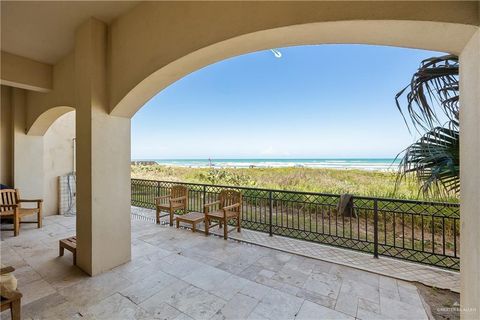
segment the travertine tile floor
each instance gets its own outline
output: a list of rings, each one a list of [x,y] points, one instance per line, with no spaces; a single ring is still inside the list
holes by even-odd
[[[248,243],[255,244],[283,251],[334,263],[354,267],[358,269],[368,271],[402,280],[418,282],[433,287],[450,290],[459,293],[460,291],[460,272],[447,270],[402,260],[389,258],[382,256],[378,259],[374,259],[371,254],[305,241],[279,236],[275,236],[271,237],[266,233],[243,229],[240,234],[234,230],[228,235],[233,239]],[[132,207],[132,214],[139,219],[149,220],[155,223],[155,211],[149,209],[137,207]],[[221,235],[221,230],[213,229],[214,233]],[[200,224],[198,230],[204,230],[203,225]]]
[[[58,257],[58,240],[75,233],[75,218],[52,216],[44,218],[44,228],[35,230],[33,226],[22,226],[20,237],[13,237],[10,232],[2,232],[1,253],[2,264],[15,266],[20,289],[24,295],[23,302],[23,319],[273,319],[427,319],[427,314],[415,286],[407,282],[331,263],[232,240],[225,241],[217,236],[206,237],[200,233],[194,233],[186,229],[177,229],[136,219],[132,220],[132,261],[95,277],[89,277],[72,265],[72,257],[67,251],[64,257]],[[8,313],[3,312],[2,319],[8,319]]]

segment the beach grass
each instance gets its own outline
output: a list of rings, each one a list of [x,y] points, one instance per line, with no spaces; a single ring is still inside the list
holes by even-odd
[[[396,184],[397,178],[396,172],[358,170],[350,169],[300,168],[296,167],[274,168],[225,168],[219,169],[201,168],[179,167],[159,165],[132,165],[131,177],[142,179],[214,184],[251,187],[284,190],[341,194],[348,193],[360,196],[367,196],[387,198],[458,202],[458,197],[454,195],[448,197],[432,196],[427,197],[419,192],[419,184],[414,178],[404,179],[400,184]]]

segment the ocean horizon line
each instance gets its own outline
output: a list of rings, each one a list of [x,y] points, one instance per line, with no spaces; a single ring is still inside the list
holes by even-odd
[[[203,157],[201,158],[132,158],[131,161],[155,161],[162,160],[160,161],[177,160],[237,160],[393,160],[397,157],[304,157],[306,158],[300,157],[290,157],[286,158],[280,157],[232,157],[212,158],[214,157],[207,158]]]
[[[390,171],[397,167],[401,160],[394,158],[228,158],[222,159],[218,158],[214,159],[199,158],[197,159],[140,159],[130,160],[133,162],[154,162],[159,165],[179,167],[204,168],[208,167],[221,168],[270,168],[293,167],[318,168],[349,169],[374,170]]]

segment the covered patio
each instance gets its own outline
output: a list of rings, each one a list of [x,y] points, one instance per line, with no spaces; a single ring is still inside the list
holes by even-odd
[[[19,189],[24,198],[43,199],[49,203],[41,229],[23,225],[17,238],[1,231],[1,264],[14,266],[22,296],[23,318],[64,319],[74,318],[109,319],[166,319],[251,318],[288,319],[337,318],[382,319],[387,318],[424,319],[428,316],[415,286],[406,282],[340,265],[254,245],[157,225],[147,220],[131,219],[131,117],[154,95],[189,73],[221,60],[254,51],[298,45],[347,43],[395,46],[447,52],[460,56],[461,143],[461,235],[460,309],[463,319],[478,319],[480,310],[479,244],[480,144],[480,94],[480,6],[476,1],[394,1],[230,2],[120,1],[98,2],[30,2],[2,1],[0,140],[0,183]],[[60,167],[76,174],[76,217],[61,217],[54,208],[56,193],[51,187]],[[58,240],[75,235],[77,243],[77,266],[72,266],[70,252],[58,259]],[[74,110],[76,114],[62,130],[49,131],[57,119]],[[75,126],[74,139],[64,133]]]
[[[16,273],[23,296],[23,315],[25,319],[72,319],[76,318],[99,319],[329,319],[428,319],[425,307],[415,285],[408,282],[332,263],[232,240],[225,241],[220,237],[214,236],[206,237],[201,233],[193,233],[187,229],[177,229],[139,219],[132,219],[132,261],[92,278],[72,264],[71,254],[67,253],[62,257],[58,257],[58,240],[75,233],[75,217],[51,216],[44,219],[44,227],[40,229],[25,227],[21,237],[2,236],[2,263],[16,266]],[[4,312],[1,319],[8,319],[8,312]]]

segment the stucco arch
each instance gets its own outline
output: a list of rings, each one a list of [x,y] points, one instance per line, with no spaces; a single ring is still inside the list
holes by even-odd
[[[26,131],[27,135],[38,136],[43,136],[54,122],[61,116],[67,113],[76,110],[72,107],[68,106],[58,106],[46,110],[46,111],[39,115],[30,127],[28,127]]]
[[[28,91],[26,93],[26,125],[28,134],[30,134],[30,128],[38,126],[34,124],[36,123],[40,117],[45,117],[52,114],[54,118],[57,113],[56,119],[64,113],[69,111],[59,113],[61,109],[49,112],[51,108],[66,108],[62,106],[74,106],[75,104],[74,76],[75,72],[74,67],[74,55],[71,53],[59,61],[53,68],[53,90],[47,93]],[[38,133],[39,136],[45,134],[46,129],[42,133]],[[34,136],[33,132],[38,132],[36,129],[31,132]],[[41,119],[39,123],[43,123]]]
[[[452,23],[419,21],[377,20],[367,21],[355,20],[349,21],[323,22],[294,25],[249,33],[216,43],[188,53],[160,68],[156,68],[155,59],[150,59],[150,65],[144,66],[144,78],[125,94],[121,100],[111,109],[111,115],[131,118],[147,101],[164,88],[192,72],[211,64],[228,58],[256,51],[274,48],[301,45],[324,44],[363,44],[382,45],[442,51],[459,54],[477,29],[476,26]]]

